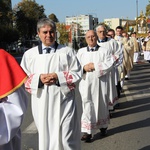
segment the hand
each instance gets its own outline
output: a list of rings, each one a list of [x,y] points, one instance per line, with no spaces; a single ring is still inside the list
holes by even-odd
[[[41,74],[40,77],[42,83],[48,85],[50,85],[55,84],[58,79],[58,77],[56,73],[51,73],[47,74]]]
[[[88,63],[90,64],[86,64],[83,68],[86,72],[91,72],[95,70],[94,65],[94,63]]]

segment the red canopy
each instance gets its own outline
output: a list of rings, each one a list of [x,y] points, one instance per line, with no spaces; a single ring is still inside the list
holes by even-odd
[[[26,73],[23,70],[17,62],[13,56],[12,56],[4,50],[2,49],[0,49],[0,99],[7,96],[13,92],[17,89],[23,84],[27,77]]]

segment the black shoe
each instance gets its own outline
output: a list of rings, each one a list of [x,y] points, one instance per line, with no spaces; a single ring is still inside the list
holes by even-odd
[[[107,134],[107,128],[102,128],[100,129],[101,133],[101,136],[106,136]]]
[[[113,117],[113,113],[115,109],[113,107],[113,110],[109,110],[109,115],[111,119]]]
[[[112,118],[113,117],[112,113],[109,113],[109,117]]]
[[[120,92],[123,93],[125,91],[121,88]]]
[[[120,91],[122,89],[120,81],[119,80],[117,85]]]
[[[117,84],[116,87],[118,98],[120,98],[120,90]]]
[[[118,102],[114,107],[115,109],[119,109],[120,105]]]
[[[125,80],[129,80],[129,78],[125,78]]]
[[[150,63],[150,60],[148,60],[146,61]]]
[[[92,134],[90,134],[84,133],[84,134],[81,139],[81,141],[90,142],[91,142]]]

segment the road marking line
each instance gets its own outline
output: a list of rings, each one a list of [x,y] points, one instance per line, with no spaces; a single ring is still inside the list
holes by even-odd
[[[37,129],[35,123],[36,122],[33,122],[21,133],[26,134],[36,134],[37,133]]]

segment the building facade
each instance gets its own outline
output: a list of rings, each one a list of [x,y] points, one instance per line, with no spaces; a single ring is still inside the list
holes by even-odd
[[[67,30],[69,34],[69,41],[68,45],[72,47],[75,47],[72,45],[74,45],[78,44],[81,40],[81,39],[85,37],[85,33],[89,30],[93,30],[98,23],[98,18],[95,18],[91,15],[81,15],[77,16],[66,16],[65,21],[65,25],[66,23]]]
[[[80,15],[78,16],[66,16],[65,21],[66,25],[78,24],[78,27],[83,35],[89,30],[93,30],[98,23],[98,18],[96,18],[91,15]]]
[[[111,18],[109,19],[104,19],[104,23],[112,29],[116,30],[114,29],[118,26],[122,26],[122,19],[118,18]]]
[[[146,32],[150,30],[150,19],[145,17],[143,13],[141,13],[139,17],[136,19],[135,17],[135,20],[124,19],[116,18],[104,19],[104,23],[111,28],[115,30],[116,27],[118,26],[122,26],[128,33],[135,32],[140,33],[138,34],[143,34],[148,33]]]

